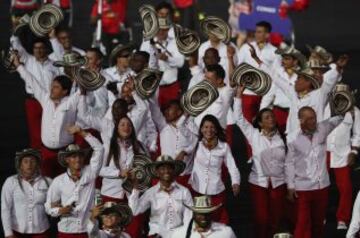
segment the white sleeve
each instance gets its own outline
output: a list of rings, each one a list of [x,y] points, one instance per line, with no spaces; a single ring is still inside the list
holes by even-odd
[[[238,184],[239,186],[240,184],[240,179],[241,181],[240,173],[235,163],[230,147],[226,144],[226,150],[225,159],[224,161],[227,168],[229,172],[231,179],[232,185]]]
[[[354,121],[352,129],[351,146],[354,147],[360,147],[360,112],[358,108],[356,107],[354,107]]]
[[[295,184],[294,180],[295,176],[295,149],[292,143],[291,143],[289,144],[288,145],[288,151],[285,160],[285,178],[287,185],[288,189],[295,189]]]
[[[107,163],[108,159],[106,153],[104,155],[102,166],[99,175],[104,178],[115,179],[119,179],[120,171],[116,166],[109,165]],[[106,142],[104,140],[104,146],[106,146],[110,154],[110,141]],[[106,155],[106,159],[105,157]],[[113,159],[112,157],[111,159]]]
[[[150,208],[151,204],[151,196],[154,196],[149,192],[152,190],[148,190],[139,198],[140,191],[135,189],[133,189],[132,192],[128,198],[128,204],[132,211],[134,216],[136,216],[140,214],[145,212],[146,210]]]
[[[179,51],[174,41],[171,45],[168,50],[169,50],[172,55],[173,56],[168,56],[167,62],[170,64],[168,65],[172,67],[181,68],[184,64],[185,58]]]
[[[130,118],[134,126],[135,130],[137,132],[143,123],[146,117],[147,110],[147,106],[144,100],[143,100],[138,96],[136,92],[134,92],[132,93],[133,97],[134,101],[135,101],[136,105],[133,110],[136,110],[131,114],[135,115]]]
[[[245,118],[242,111],[242,103],[241,99],[237,98],[235,98],[234,101],[234,115],[235,121],[237,125],[241,130],[251,145],[252,143],[254,134],[257,133],[258,130],[253,127]]]
[[[183,225],[188,224],[192,218],[193,216],[193,212],[189,209],[186,206],[185,209],[183,217]],[[189,207],[193,206],[193,200],[190,191],[187,189],[186,188],[185,195],[185,199],[184,204],[185,204]]]
[[[93,150],[92,155],[90,160],[90,164],[91,172],[89,175],[91,178],[92,179],[96,179],[96,178],[99,174],[102,165],[104,149],[102,144],[100,143],[98,139],[97,139],[93,136],[91,134],[87,134],[84,139],[88,142],[92,149]]]
[[[45,209],[46,213],[52,217],[58,217],[60,216],[59,211],[59,207],[54,207],[53,209],[52,204],[55,203],[60,203],[61,201],[61,196],[57,179],[56,178],[50,186],[47,193],[47,197],[45,205]]]
[[[357,195],[353,208],[352,215],[352,217],[350,225],[346,235],[346,238],[356,238],[358,233],[360,229],[360,191]]]
[[[5,182],[2,188],[1,195],[1,218],[5,237],[14,235],[13,234],[11,221],[13,220],[13,215],[11,212],[13,208],[13,188],[11,178],[8,178]]]
[[[320,89],[319,89],[324,97],[327,99],[329,94],[333,89],[337,82],[339,82],[341,79],[341,74],[337,71],[336,67],[334,67],[326,72],[323,76],[323,82],[321,85]],[[324,102],[327,102],[327,100],[324,100]]]
[[[260,110],[264,108],[266,108],[270,107],[273,103],[276,96],[275,90],[276,92],[276,86],[273,84],[268,92],[262,97],[260,106]]]
[[[50,41],[51,44],[53,49],[53,53],[55,54],[55,58],[58,60],[61,60],[65,52],[63,47],[60,43],[57,38],[51,38]]]
[[[47,90],[43,88],[43,87],[30,72],[27,71],[23,65],[20,65],[17,69],[18,72],[23,79],[30,84],[33,90],[35,98],[42,104],[44,103],[47,96],[48,96],[46,92],[47,92]]]
[[[162,130],[166,125],[166,121],[162,113],[155,97],[151,97],[149,100],[149,104],[151,113],[151,115],[156,126],[159,132],[163,131]]]
[[[101,131],[102,127],[103,118],[101,118],[92,114],[93,113],[89,113],[86,101],[86,96],[82,95],[81,94],[78,106],[78,115],[80,119],[90,128],[92,128],[98,131]]]
[[[89,237],[90,238],[100,238],[101,236],[100,237],[99,226],[98,221],[94,222],[96,223],[93,222],[89,219],[87,223],[86,229],[87,227],[87,233]]]
[[[16,36],[11,36],[10,41],[11,45],[14,49],[18,51],[19,57],[20,55],[21,60],[25,62],[30,56],[22,45],[19,38]]]

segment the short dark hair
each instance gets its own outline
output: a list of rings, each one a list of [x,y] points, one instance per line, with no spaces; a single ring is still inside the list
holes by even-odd
[[[40,43],[44,44],[46,48],[48,54],[51,53],[52,49],[52,47],[50,42],[47,38],[43,38],[37,37],[36,38],[32,40],[32,45],[31,43],[32,49],[31,47],[31,52],[33,55],[33,49],[35,45],[35,44]]]
[[[88,47],[87,52],[94,52],[96,55],[98,59],[102,60],[104,56],[102,52],[101,52],[99,48],[95,47],[91,47],[93,48],[89,48]]]
[[[304,111],[311,111],[315,113],[316,114],[315,110],[311,107],[309,106],[305,106],[301,108],[300,108],[298,112],[298,117],[300,120]]]
[[[261,21],[256,23],[256,27],[264,27],[267,32],[270,33],[272,30],[272,26],[269,22],[265,21]]]
[[[174,10],[171,4],[167,2],[164,1],[160,2],[160,3],[156,5],[155,9],[157,12],[162,9],[164,8],[168,9],[170,13],[170,17],[172,17]]]
[[[66,26],[61,26],[61,25],[55,28],[56,35],[60,33],[65,32],[69,34],[71,33],[70,29]]]
[[[172,106],[176,106],[180,108],[179,109],[183,111],[183,109],[181,105],[180,100],[176,99],[173,99],[171,100],[164,105],[161,109],[163,112],[167,110],[168,108]]]
[[[146,61],[148,63],[150,59],[150,54],[148,52],[144,51],[137,51],[132,55],[136,56],[140,56],[143,57]]]
[[[207,71],[209,72],[213,72],[218,76],[216,77],[220,78],[224,79],[225,77],[225,71],[222,66],[218,64],[213,64],[215,65],[208,65],[206,68]]]
[[[64,89],[62,90],[67,90],[67,95],[69,95],[71,91],[72,86],[72,82],[68,76],[64,75],[58,75],[60,76],[56,76],[53,80],[53,81],[57,81],[61,86]]]

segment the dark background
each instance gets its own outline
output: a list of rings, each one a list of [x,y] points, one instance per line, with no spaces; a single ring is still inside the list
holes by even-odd
[[[318,44],[333,52],[335,56],[345,52],[350,55],[350,61],[343,76],[344,81],[348,83],[354,88],[359,88],[360,72],[360,32],[359,28],[360,18],[360,1],[356,0],[311,0],[309,8],[304,12],[290,14],[295,27],[296,41],[296,46],[307,54],[305,44],[313,45]],[[17,74],[8,74],[0,66],[0,93],[1,97],[0,104],[0,184],[2,184],[5,178],[15,172],[13,160],[15,151],[27,147],[27,135],[24,111],[24,86],[22,80],[18,78]],[[228,204],[231,211],[231,216],[233,227],[239,237],[248,237],[252,227],[251,222],[251,205],[246,184],[248,169],[241,155],[245,148],[235,147],[234,152],[239,162],[243,184],[241,197],[235,199],[230,196]],[[90,46],[93,29],[88,25],[91,6],[94,1],[90,0],[73,0],[75,12],[73,30],[74,45],[84,49]],[[10,34],[9,1],[2,0],[0,4],[0,48],[5,48],[8,44]],[[137,12],[138,7],[144,3],[150,3],[155,5],[158,1],[129,0],[128,17],[135,33],[134,40],[139,43],[141,39],[141,26]],[[227,20],[228,0],[199,0],[201,9],[209,15],[217,15]],[[337,198],[336,188],[332,185],[326,228],[326,237],[345,237],[336,233],[336,221],[335,217]],[[355,196],[360,186],[358,172],[353,172],[354,194]],[[236,132],[235,143],[241,139]]]

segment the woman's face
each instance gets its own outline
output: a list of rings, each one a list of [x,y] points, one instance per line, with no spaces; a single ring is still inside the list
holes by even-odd
[[[203,138],[209,141],[210,140],[214,139],[216,137],[217,133],[215,126],[212,122],[208,121],[205,121],[202,127],[201,126],[201,131]]]
[[[272,111],[267,111],[261,114],[261,120],[259,124],[262,130],[263,129],[269,131],[270,131],[274,130],[276,126],[276,122],[275,117]]]
[[[131,123],[128,118],[123,118],[119,121],[118,128],[118,134],[120,138],[124,139],[128,139],[130,136],[132,132],[132,128]]]
[[[20,170],[21,174],[25,177],[31,177],[37,172],[38,168],[37,160],[33,157],[31,156],[27,156],[21,159],[20,167]]]

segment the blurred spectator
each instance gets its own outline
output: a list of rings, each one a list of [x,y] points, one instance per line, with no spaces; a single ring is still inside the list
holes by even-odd
[[[39,5],[39,1],[37,0],[11,0],[11,6],[10,10],[12,23],[13,27],[15,27],[22,16],[26,14],[31,14],[34,10],[38,9]]]

